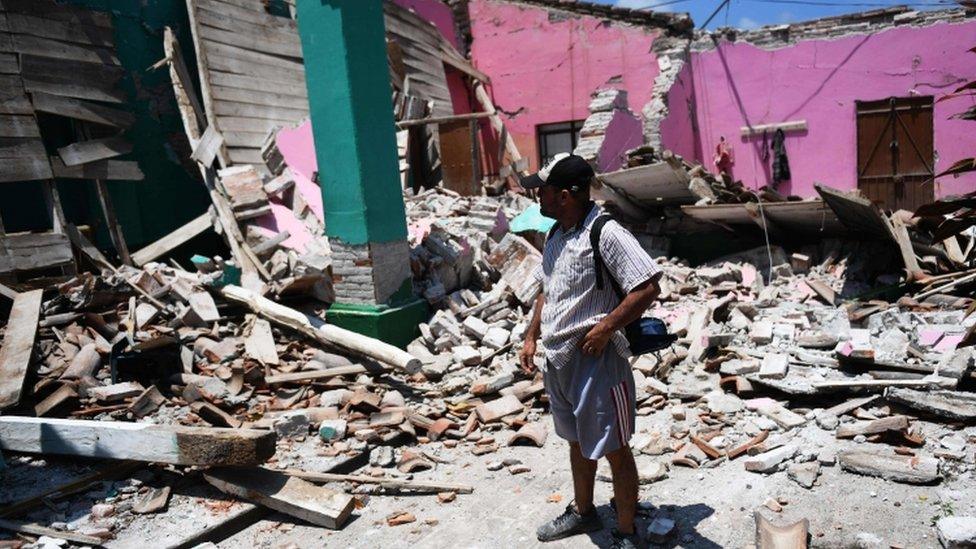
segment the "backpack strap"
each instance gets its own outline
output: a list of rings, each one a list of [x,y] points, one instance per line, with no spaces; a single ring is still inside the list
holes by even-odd
[[[625,297],[622,289],[607,269],[600,249],[600,240],[603,228],[606,223],[612,219],[610,215],[606,214],[601,214],[594,219],[590,229],[590,241],[594,259],[595,269],[596,287],[602,290],[604,287],[604,276],[605,272],[614,291],[622,301]]]

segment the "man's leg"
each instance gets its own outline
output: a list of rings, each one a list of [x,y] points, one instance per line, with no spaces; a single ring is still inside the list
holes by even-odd
[[[609,462],[613,479],[614,497],[618,520],[618,532],[629,534],[634,532],[634,521],[638,499],[638,474],[630,446],[626,445],[606,455]]]
[[[597,469],[598,462],[595,460],[589,460],[583,456],[578,442],[569,442],[571,466],[573,478],[575,499],[577,511],[581,514],[589,513],[593,506],[595,476]]]

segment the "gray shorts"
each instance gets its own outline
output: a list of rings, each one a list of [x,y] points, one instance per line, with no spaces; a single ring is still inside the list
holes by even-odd
[[[557,435],[571,442],[578,442],[584,457],[594,461],[628,444],[635,428],[635,385],[629,362],[608,345],[601,356],[586,355],[578,348],[566,366],[558,369],[548,365],[543,378]]]

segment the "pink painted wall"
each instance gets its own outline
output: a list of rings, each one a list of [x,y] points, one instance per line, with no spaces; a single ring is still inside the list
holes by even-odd
[[[680,71],[667,96],[668,116],[662,121],[660,127],[662,147],[691,161],[700,160],[702,155],[695,125],[697,121],[693,119],[695,95],[691,63],[686,63]]]
[[[589,16],[581,16],[549,21],[550,12],[543,8],[518,5],[496,0],[471,0],[469,5],[472,39],[471,56],[475,65],[492,78],[491,93],[496,104],[507,113],[503,118],[521,153],[530,160],[530,168],[537,169],[536,125],[581,120],[587,117],[590,94],[613,80],[620,82],[608,85],[628,90],[631,107],[638,113],[649,99],[654,79],[659,72],[651,46],[659,31],[612,22]]]
[[[600,149],[597,162],[599,173],[606,173],[618,170],[624,163],[627,151],[640,146],[643,142],[643,130],[640,118],[628,112],[621,110],[615,110],[613,118],[607,127],[603,142]]]
[[[734,144],[736,161],[732,175],[754,189],[770,181],[768,169],[759,158],[761,138],[741,139],[740,126],[794,120],[807,120],[808,131],[788,134],[786,144],[793,180],[783,191],[802,196],[815,196],[813,185],[816,181],[846,190],[856,187],[856,133],[855,100],[879,100],[890,96],[931,95],[937,98],[976,76],[976,55],[965,51],[976,45],[976,21],[919,28],[899,27],[873,34],[830,40],[805,41],[779,50],[765,50],[745,43],[721,45],[720,49],[692,55],[699,140],[705,166],[712,170],[711,153],[722,134]],[[947,119],[971,105],[971,100],[955,100],[934,104],[934,131],[938,173],[959,158],[972,156],[976,122]],[[957,178],[941,178],[936,185],[937,197],[976,190],[976,174]],[[678,117],[669,126],[668,142],[685,144],[686,136]],[[688,116],[675,110],[675,117]]]

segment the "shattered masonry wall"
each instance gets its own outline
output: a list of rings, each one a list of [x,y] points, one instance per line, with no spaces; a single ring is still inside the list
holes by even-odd
[[[658,69],[652,49],[653,43],[661,31],[562,11],[495,0],[471,0],[469,6],[472,40],[471,55],[476,67],[492,76],[491,90],[495,102],[503,112],[502,116],[522,155],[530,160],[530,168],[535,169],[538,159],[535,127],[539,125],[587,119],[590,94],[599,88],[616,87],[627,90],[632,108],[637,112],[648,102]]]
[[[406,241],[350,245],[335,239],[330,241],[333,279],[337,302],[352,304],[361,304],[374,305],[386,303],[410,276],[409,246]]]
[[[664,94],[666,98],[664,102],[667,110],[659,121],[658,126],[661,147],[690,160],[703,158],[697,130],[697,120],[695,116],[695,91],[691,63],[684,62],[675,76],[670,89]]]
[[[778,49],[764,49],[751,44],[722,42],[716,49],[691,54],[695,113],[674,108],[663,125],[666,144],[681,150],[688,150],[688,130],[694,121],[698,128],[698,159],[711,169],[711,153],[722,134],[734,144],[736,160],[733,175],[754,189],[771,181],[769,169],[760,159],[762,137],[747,139],[740,138],[740,126],[806,119],[808,131],[787,133],[786,145],[793,177],[792,184],[783,187],[782,191],[806,197],[814,195],[813,183],[820,182],[842,189],[856,188],[856,100],[877,100],[893,96],[930,95],[938,98],[976,75],[976,55],[965,51],[976,45],[976,21],[943,23],[925,27],[896,27],[872,34],[850,35],[839,38],[801,41]],[[934,131],[937,173],[961,158],[972,155],[974,122],[948,118],[970,106],[964,99],[934,104]],[[976,189],[976,175],[940,178],[936,185],[937,197]],[[684,77],[671,95],[672,107],[691,92]]]

